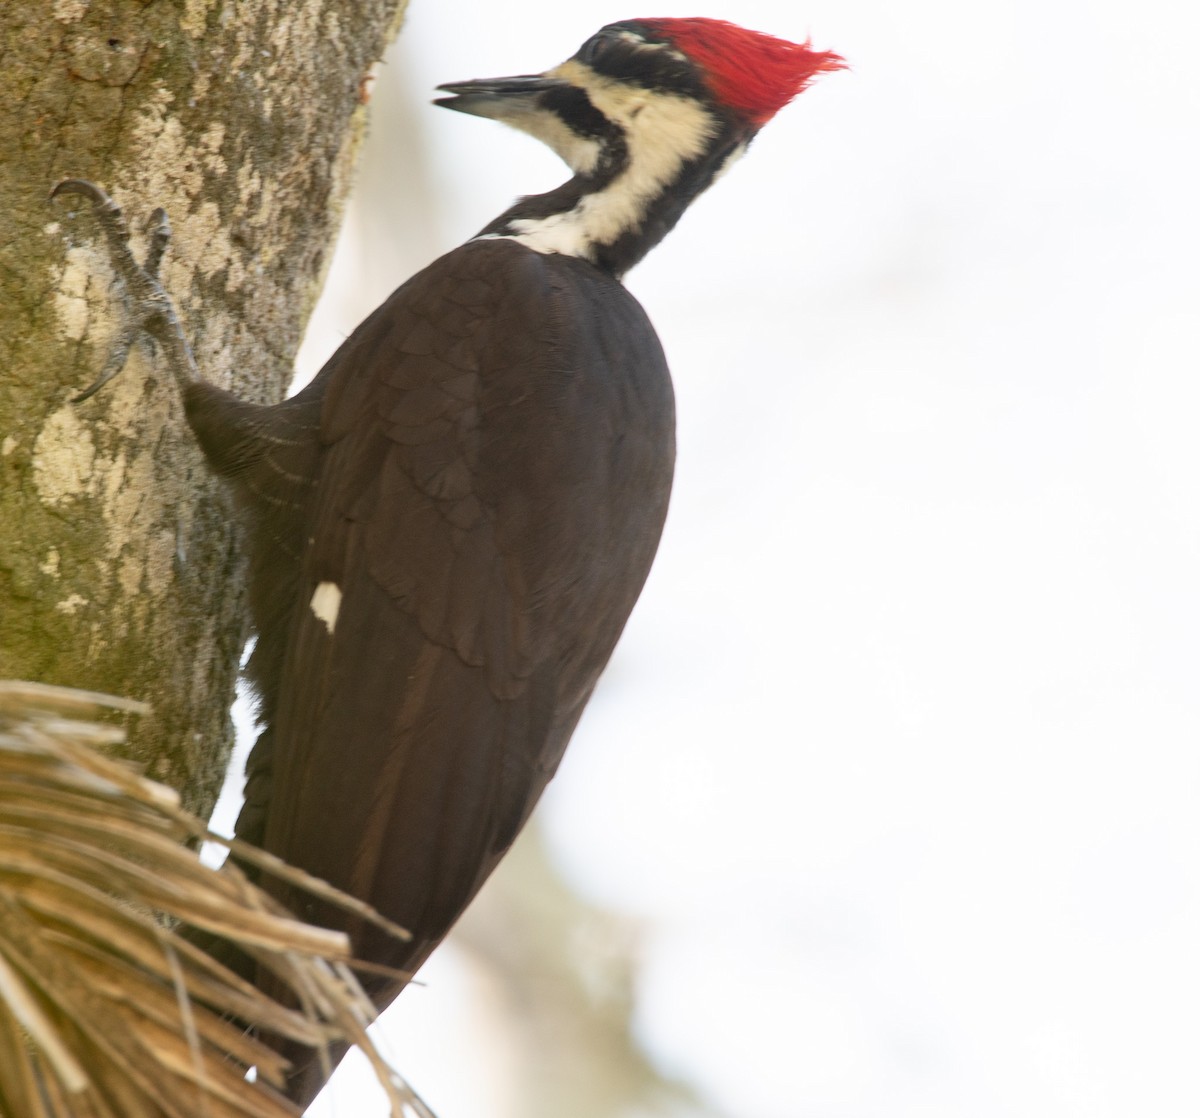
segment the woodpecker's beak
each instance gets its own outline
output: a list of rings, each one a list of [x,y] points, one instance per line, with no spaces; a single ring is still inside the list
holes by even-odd
[[[565,86],[569,83],[542,75],[519,76],[442,84],[437,89],[455,95],[436,99],[433,104],[472,115],[514,123],[534,112],[538,97],[544,92]]]

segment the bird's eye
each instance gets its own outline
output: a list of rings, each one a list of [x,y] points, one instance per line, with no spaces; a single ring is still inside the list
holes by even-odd
[[[578,52],[577,56],[580,61],[590,64],[600,53],[605,41],[603,36],[598,35],[593,37],[583,44]]]

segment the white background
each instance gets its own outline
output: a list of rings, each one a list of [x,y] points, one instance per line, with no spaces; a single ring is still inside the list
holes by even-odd
[[[853,70],[824,77],[764,130],[750,152],[628,280],[658,327],[676,376],[680,444],[676,491],[663,547],[639,607],[541,812],[557,860],[582,892],[637,919],[644,933],[638,1031],[663,1069],[688,1078],[730,1118],[1096,1118],[1200,1114],[1200,824],[1198,820],[1200,564],[1200,222],[1200,16],[1168,0],[1125,7],[1058,0],[1000,5],[852,0],[627,9],[606,3],[473,4],[414,0],[394,65],[417,101],[416,117],[392,141],[444,205],[434,216],[397,198],[394,214],[352,212],[324,316],[313,329],[305,361],[319,363],[368,308],[415,267],[470,236],[518,195],[550,188],[565,176],[553,157],[523,135],[427,105],[437,82],[541,70],[562,60],[603,23],[636,15],[713,15],[843,53]],[[396,1062],[443,1118],[499,1115],[493,1042],[469,1017],[471,978],[448,947],[400,1003],[387,1029]],[[350,1073],[316,1112],[344,1117],[373,1113]],[[389,237],[425,256],[390,266]],[[345,302],[358,276],[376,284],[361,307]]]

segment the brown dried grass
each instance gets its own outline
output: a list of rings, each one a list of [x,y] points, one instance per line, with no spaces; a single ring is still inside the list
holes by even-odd
[[[103,710],[141,711],[139,704],[102,695],[30,683],[0,682],[0,1118],[274,1118],[299,1112],[271,1086],[282,1083],[283,1061],[239,1022],[315,1046],[346,1039],[364,1050],[387,1094],[393,1116],[433,1116],[376,1051],[365,1031],[375,1012],[351,971],[346,936],[300,923],[235,869],[211,870],[184,843],[222,842],[253,863],[387,925],[366,907],[261,852],[222,839],[182,808],[174,791],[141,776],[133,767],[96,751],[124,740],[121,729],[94,721]],[[224,936],[272,970],[301,1008],[275,1001],[172,932],[177,920]]]

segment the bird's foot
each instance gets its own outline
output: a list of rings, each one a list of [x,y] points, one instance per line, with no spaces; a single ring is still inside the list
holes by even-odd
[[[73,398],[73,402],[82,402],[96,393],[124,368],[133,345],[143,333],[162,346],[174,375],[182,385],[197,379],[195,366],[173,304],[158,278],[160,265],[171,236],[170,226],[165,210],[156,208],[147,223],[148,244],[144,261],[139,265],[129,245],[129,232],[121,209],[103,189],[87,180],[67,179],[57,184],[50,193],[51,200],[67,194],[78,195],[89,201],[108,243],[110,260],[118,281],[125,313],[122,327],[113,342],[102,372],[90,386]]]

